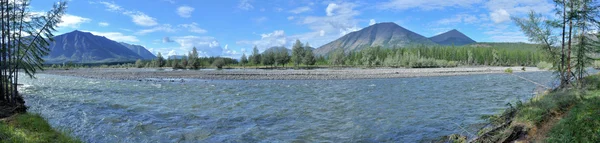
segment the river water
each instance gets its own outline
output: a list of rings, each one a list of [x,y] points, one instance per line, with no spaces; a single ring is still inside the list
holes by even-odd
[[[480,116],[497,113],[505,108],[507,103],[531,98],[535,89],[540,88],[530,82],[509,74],[493,74],[457,76],[383,79],[338,80],[187,80],[183,82],[154,82],[93,79],[42,74],[38,74],[36,79],[23,78],[21,92],[24,96],[30,112],[41,114],[53,127],[66,131],[86,142],[294,142],[414,142],[425,141],[453,133],[472,134],[485,122]],[[550,72],[515,73],[533,81],[545,84],[550,82],[554,77]]]

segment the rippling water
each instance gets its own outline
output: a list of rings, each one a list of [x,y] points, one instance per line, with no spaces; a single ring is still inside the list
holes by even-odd
[[[91,79],[73,77],[39,74],[36,79],[23,78],[21,91],[24,95],[30,112],[39,113],[49,121],[54,127],[68,131],[85,142],[289,142],[296,141],[319,142],[416,142],[454,133],[475,133],[480,124],[484,122],[480,116],[493,114],[505,108],[507,103],[531,98],[536,85],[511,75],[505,74],[385,79],[340,80],[251,80],[187,80],[183,82],[149,82]],[[548,72],[517,73],[516,74],[540,83],[548,83],[554,77]]]

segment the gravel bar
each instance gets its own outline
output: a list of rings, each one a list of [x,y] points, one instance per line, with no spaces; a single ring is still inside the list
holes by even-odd
[[[214,70],[209,69],[205,70],[184,70],[158,69],[144,68],[140,69],[136,68],[125,69],[103,68],[88,68],[64,70],[46,70],[41,73],[48,74],[80,77],[102,79],[131,80],[169,80],[173,81],[187,79],[222,80],[329,80],[352,79],[370,79],[415,77],[438,76],[471,75],[474,74],[502,74],[507,67],[456,67],[454,68],[387,68],[365,69],[326,69],[304,70],[274,70],[252,69],[236,69]],[[515,72],[529,72],[542,71],[535,67],[526,67],[526,71],[521,70],[522,67],[510,67]]]

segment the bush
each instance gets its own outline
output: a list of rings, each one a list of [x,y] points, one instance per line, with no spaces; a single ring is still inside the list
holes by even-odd
[[[224,59],[220,58],[216,59],[213,63],[213,66],[217,67],[218,69],[222,69],[222,68],[225,64],[225,63]]]
[[[600,61],[596,60],[597,61],[594,61],[592,66],[594,67],[592,68],[599,69],[600,69]]]
[[[512,68],[508,68],[503,71],[506,73],[513,73],[513,69]]]
[[[552,64],[544,61],[542,61],[537,64],[537,68],[541,69],[542,70],[548,70],[552,68],[553,66]]]

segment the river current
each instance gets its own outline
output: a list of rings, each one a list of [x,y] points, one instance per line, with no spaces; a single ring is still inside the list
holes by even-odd
[[[506,104],[531,98],[540,87],[530,82],[509,74],[492,74],[456,76],[380,79],[338,80],[197,80],[187,79],[183,82],[165,82],[93,79],[76,77],[38,74],[36,79],[22,78],[20,82],[25,85],[19,89],[24,96],[30,112],[41,114],[54,127],[67,132],[86,142],[295,142],[415,142],[431,140],[441,136],[456,133],[467,135],[474,134],[485,122],[480,116],[494,114],[506,108]],[[555,77],[549,72],[514,73],[538,83],[547,84]]]

